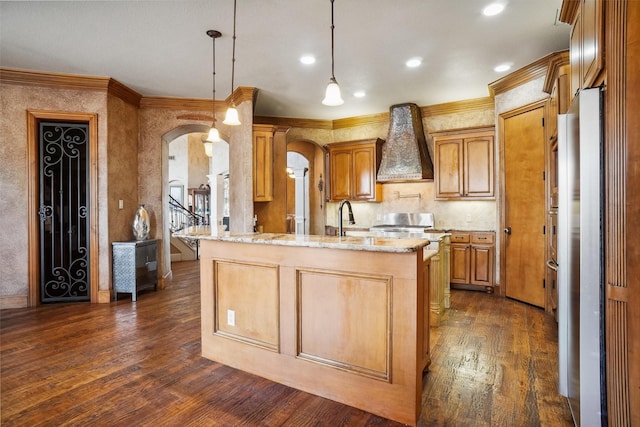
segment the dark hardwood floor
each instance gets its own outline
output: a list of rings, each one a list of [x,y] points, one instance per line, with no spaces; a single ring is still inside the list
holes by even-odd
[[[1,311],[0,425],[8,426],[398,426],[394,422],[215,363],[200,356],[200,323],[199,268],[197,262],[174,263],[174,277],[165,290],[142,292],[135,304],[125,297],[108,305],[72,304],[45,305],[35,309],[10,309]],[[557,394],[557,336],[555,321],[538,308],[473,291],[452,290],[452,305],[438,328],[432,328],[432,367],[424,377],[423,408],[419,426],[573,426],[566,399]]]

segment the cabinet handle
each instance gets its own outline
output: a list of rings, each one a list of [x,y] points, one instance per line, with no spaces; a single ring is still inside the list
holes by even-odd
[[[476,237],[480,240],[487,240],[487,237]]]

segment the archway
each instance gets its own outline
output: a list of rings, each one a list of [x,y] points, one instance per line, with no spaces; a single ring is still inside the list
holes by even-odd
[[[163,262],[168,268],[169,276],[171,269],[171,239],[170,224],[171,218],[169,204],[169,197],[171,190],[169,180],[169,146],[171,142],[185,135],[194,134],[206,134],[210,128],[208,125],[196,124],[189,124],[176,127],[162,136],[162,215],[163,219],[162,230]],[[220,172],[221,166],[219,162],[209,160],[206,176],[210,186],[212,176],[219,174],[228,175],[229,166],[228,149],[228,142],[221,142],[227,146],[226,159],[226,168]],[[224,141],[228,141],[227,135],[220,135]],[[216,153],[216,145],[214,145],[214,157]],[[186,198],[187,187],[184,188]],[[212,196],[212,209],[214,204]],[[218,203],[218,198],[216,197],[216,203]],[[204,154],[204,146],[202,152]]]
[[[305,225],[305,232],[309,234],[324,234],[325,222],[325,201],[326,187],[325,158],[326,150],[315,142],[307,140],[295,140],[287,143],[287,153],[296,153],[305,158],[308,162],[307,183],[304,184],[308,189],[308,229]],[[287,206],[295,206],[295,198],[292,202],[290,197],[295,197],[295,190],[287,188]],[[288,186],[296,181],[288,179]]]

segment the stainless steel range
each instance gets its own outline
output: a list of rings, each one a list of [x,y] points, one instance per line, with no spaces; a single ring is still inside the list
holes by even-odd
[[[383,216],[380,224],[370,227],[369,231],[373,233],[379,234],[385,237],[412,237],[409,235],[429,233],[434,229],[434,215],[431,213],[386,213]]]

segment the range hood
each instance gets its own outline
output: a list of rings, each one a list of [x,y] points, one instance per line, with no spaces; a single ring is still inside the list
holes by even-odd
[[[407,181],[429,179],[434,177],[433,165],[427,145],[423,127],[420,109],[416,104],[410,103],[394,105],[390,107],[390,120],[387,140],[382,148],[382,158],[376,181],[382,182]]]

